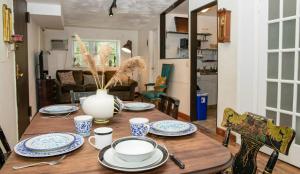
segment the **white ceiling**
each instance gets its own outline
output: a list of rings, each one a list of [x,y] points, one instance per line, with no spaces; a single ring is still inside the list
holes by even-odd
[[[114,9],[114,16],[108,16],[108,10],[111,5],[113,0],[27,0],[28,2],[49,3],[55,3],[53,4],[61,3],[62,7],[62,12],[65,26],[90,27],[98,28],[123,29],[128,29],[133,30],[142,29],[150,26],[156,27],[158,26],[153,26],[153,21],[157,21],[159,18],[159,14],[169,7],[172,4],[177,0],[117,0],[117,9]]]

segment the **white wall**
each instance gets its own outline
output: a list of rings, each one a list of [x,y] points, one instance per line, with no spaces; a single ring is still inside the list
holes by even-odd
[[[77,33],[81,38],[86,39],[98,39],[117,40],[121,41],[120,45],[122,46],[128,41],[126,40],[131,40],[133,44],[133,56],[138,56],[138,31],[132,30],[119,30],[101,29],[87,28],[67,27],[63,30],[47,30],[44,32],[45,40],[45,49],[50,51],[51,53],[48,57],[48,66],[49,74],[52,78],[56,78],[55,77],[56,70],[61,69],[73,69],[72,64],[73,61],[71,49],[72,45],[72,36]],[[69,40],[68,45],[69,51],[51,51],[51,47],[50,43],[51,39],[58,39]],[[121,60],[125,59],[130,57],[130,55],[123,52],[121,52]]]
[[[145,91],[145,86],[144,84],[148,83],[149,65],[150,64],[149,59],[150,56],[149,51],[150,53],[149,47],[147,43],[149,43],[149,31],[147,30],[142,30],[138,31],[138,55],[142,57],[144,60],[147,66],[145,71],[141,73],[138,77],[139,77],[139,81],[138,85],[139,91]]]
[[[37,58],[40,51],[40,41],[41,36],[40,27],[34,22],[36,21],[31,20],[30,23],[27,24],[28,38],[28,70],[29,90],[29,104],[32,108],[32,116],[37,112],[36,87],[36,65],[35,60],[36,62],[36,56]]]
[[[9,51],[9,45],[3,42],[3,33],[2,8],[0,10],[0,80],[1,78],[0,87],[0,126],[2,127],[10,145],[12,146],[16,143],[18,139],[17,116],[16,93],[15,69],[15,55],[13,51]],[[0,2],[1,8],[3,4],[7,4],[9,8],[13,8],[13,0],[3,0]]]

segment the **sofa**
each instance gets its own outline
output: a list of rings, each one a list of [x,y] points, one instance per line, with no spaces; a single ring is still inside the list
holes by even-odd
[[[96,91],[97,89],[96,85],[94,84],[86,84],[84,83],[86,75],[90,75],[92,74],[88,71],[76,70],[57,70],[56,75],[56,81],[55,79],[56,85],[56,103],[69,103],[71,102],[70,91],[72,90],[75,92],[81,92]],[[110,94],[116,96],[122,100],[129,101],[135,100],[134,99],[135,88],[139,85],[138,84],[135,80],[127,80],[122,82],[122,85],[118,83],[117,85],[109,87],[108,92]],[[63,84],[60,78],[59,72],[60,73],[68,73],[71,72],[75,81],[75,84]],[[112,78],[116,71],[106,71],[105,74],[105,84]],[[101,76],[102,72],[97,73]]]

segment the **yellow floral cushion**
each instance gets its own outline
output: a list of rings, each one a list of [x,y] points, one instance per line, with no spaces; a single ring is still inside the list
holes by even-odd
[[[164,91],[164,90],[166,86],[166,77],[158,76],[156,79],[155,86],[154,87],[155,91],[160,91],[160,92]]]

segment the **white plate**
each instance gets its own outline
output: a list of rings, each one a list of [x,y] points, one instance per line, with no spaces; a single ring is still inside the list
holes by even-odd
[[[159,145],[158,144],[157,155],[157,156],[153,157],[152,161],[150,163],[150,158],[147,166],[146,163],[134,164],[132,163],[128,164],[128,162],[122,161],[123,162],[117,161],[117,163],[115,158],[111,158],[111,154],[109,158],[106,156],[107,151],[112,148],[110,147],[112,146],[108,146],[104,148],[99,152],[98,159],[99,163],[104,166],[111,169],[124,172],[141,172],[157,168],[165,164],[169,157],[169,153],[168,153],[167,149]],[[160,159],[158,159],[159,154],[162,155]],[[155,159],[153,158],[157,158],[157,160],[155,163]],[[128,168],[130,167],[135,167],[133,168]],[[108,152],[108,153],[112,153],[110,152]],[[120,166],[123,165],[123,167]],[[116,159],[119,160],[121,159]]]
[[[190,124],[185,122],[174,120],[161,120],[163,121],[158,121],[153,123],[152,126],[153,129],[163,132],[173,133],[186,131],[187,130],[190,128]]]
[[[143,167],[148,166],[155,163],[159,161],[163,158],[163,153],[159,150],[157,149],[153,156],[150,158],[140,162],[128,162],[121,159],[116,156],[112,148],[109,148],[105,153],[103,157],[105,161],[114,166],[125,168],[131,168],[129,169],[139,168]]]
[[[41,113],[51,115],[58,115],[71,113],[76,111],[79,110],[79,107],[73,106],[72,105],[72,109],[67,111],[55,112],[49,112],[45,110],[43,109],[45,108],[42,108],[38,111]]]
[[[66,133],[48,133],[50,134],[45,134],[34,137],[27,140],[24,144],[25,147],[31,150],[40,151],[50,151],[60,149],[70,145],[75,141],[75,139],[74,135]]]
[[[84,141],[84,139],[81,135],[70,133],[71,134],[75,136],[75,142],[70,145],[64,148],[56,150],[50,151],[32,151],[28,149],[24,146],[24,143],[29,139],[26,139],[18,143],[14,148],[15,153],[21,156],[28,157],[37,157],[35,158],[47,157],[56,156],[68,153],[73,151],[79,148],[83,145]]]
[[[132,111],[142,111],[151,109],[155,108],[155,105],[150,103],[136,102],[131,102],[133,103],[128,103],[124,104],[124,109]]]
[[[66,105],[53,105],[45,107],[44,106],[44,110],[47,112],[63,112],[72,110],[74,106]]]

